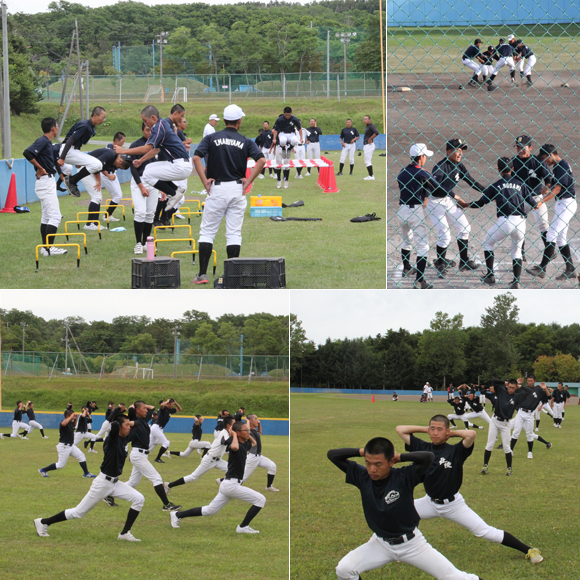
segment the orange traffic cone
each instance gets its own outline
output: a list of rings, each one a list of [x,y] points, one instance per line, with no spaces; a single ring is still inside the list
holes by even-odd
[[[375,396],[373,393],[372,399],[372,403],[375,403]]]
[[[246,176],[244,177],[248,178],[250,177],[252,169],[248,167],[246,170]],[[248,189],[247,192],[247,193],[251,192],[253,187],[253,182]]]
[[[4,208],[0,212],[1,213],[16,213],[13,208],[17,205],[17,199],[16,180],[15,175],[16,174],[12,173],[6,201]]]
[[[333,162],[325,157],[321,158],[329,164],[329,168],[321,168],[321,179],[321,183],[318,183],[323,189],[325,193],[335,193],[339,192],[336,182],[334,171]],[[322,176],[323,171],[325,176]]]

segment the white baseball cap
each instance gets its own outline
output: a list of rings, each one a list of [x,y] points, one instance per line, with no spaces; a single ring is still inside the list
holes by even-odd
[[[515,39],[515,36],[512,34],[510,34],[507,38],[507,40],[508,42]]]
[[[220,119],[216,114],[212,114],[209,118],[209,120],[214,120],[219,121]]]
[[[414,158],[423,155],[430,157],[435,153],[427,149],[427,146],[423,143],[417,143],[412,145],[410,149],[410,157]]]
[[[233,121],[240,119],[246,115],[239,106],[234,104],[227,106],[224,110],[223,116],[224,120]]]

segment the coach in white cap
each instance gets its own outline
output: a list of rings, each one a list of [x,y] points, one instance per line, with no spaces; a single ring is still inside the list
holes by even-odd
[[[196,284],[207,284],[209,280],[206,274],[213,247],[213,241],[223,218],[226,217],[226,246],[228,259],[238,257],[240,253],[242,237],[241,232],[247,201],[245,195],[246,189],[260,173],[266,162],[264,155],[254,141],[238,133],[242,120],[245,115],[239,106],[233,104],[225,107],[223,117],[226,128],[204,137],[194,153],[193,162],[200,178],[208,194],[200,227],[199,248],[199,257],[200,271],[192,282]],[[246,179],[247,160],[249,156],[257,162],[251,173],[250,177]],[[206,175],[203,170],[201,159],[207,155]]]
[[[433,154],[424,143],[418,143],[411,146],[410,151],[411,163],[401,171],[397,178],[400,191],[399,209],[397,215],[400,227],[400,233],[403,239],[401,252],[403,264],[402,275],[407,276],[416,273],[414,288],[425,289],[433,288],[433,285],[426,281],[424,277],[429,247],[428,242],[428,229],[425,224],[424,203],[430,192],[436,188],[437,184],[432,176],[423,168],[427,160]],[[415,233],[417,237],[417,261],[415,271],[411,268],[410,259]]]
[[[215,132],[215,128],[217,124],[217,123],[220,119],[216,114],[212,114],[209,118],[209,120],[205,127],[204,126],[203,137],[205,137]]]

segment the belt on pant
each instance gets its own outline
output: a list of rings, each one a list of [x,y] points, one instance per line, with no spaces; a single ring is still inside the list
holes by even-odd
[[[509,419],[502,419],[494,415],[493,416],[492,418],[495,418],[497,421],[502,422],[509,422]]]
[[[242,184],[242,180],[238,180],[240,179],[233,181],[225,181],[217,180],[213,182],[216,185],[218,185],[230,183]]]
[[[414,532],[410,532],[412,533],[402,535],[397,537],[381,537],[381,540],[382,539],[390,545],[397,545],[405,543],[407,541],[409,541],[415,537],[415,536]]]
[[[59,443],[61,444],[65,446],[65,447],[70,446],[72,447],[73,444]]]
[[[430,498],[432,502],[436,504],[441,505],[447,504],[452,502],[455,501],[455,497],[451,497],[453,498],[440,499],[436,499]]]
[[[220,457],[210,456],[211,459],[215,461],[219,461],[220,459]]]
[[[412,209],[418,206],[420,206],[423,204],[421,203],[415,203],[411,204],[411,203],[400,202],[400,206],[406,206]]]
[[[519,409],[522,411],[529,414],[535,413],[535,410],[531,410]]]
[[[243,480],[242,479],[234,478],[229,478],[227,477],[224,479],[232,481],[236,481],[240,483],[241,484]]]
[[[136,448],[134,449],[138,451],[138,452],[143,453],[147,455],[150,453],[149,450],[147,450],[140,448]]]
[[[114,477],[106,475],[105,474],[105,478],[106,480],[111,482],[114,483],[118,482],[119,478],[120,477]]]

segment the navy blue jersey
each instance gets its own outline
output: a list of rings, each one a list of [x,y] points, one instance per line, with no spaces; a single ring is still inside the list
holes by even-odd
[[[28,408],[26,411],[26,413],[29,419],[29,421],[35,421],[35,413],[33,409],[34,408]]]
[[[150,163],[155,161],[155,158],[151,158],[142,163],[137,169],[131,163],[131,169],[132,175],[134,171],[140,176],[142,175],[146,166]],[[146,137],[142,137],[131,144],[130,147],[131,149],[141,147],[147,143]],[[139,159],[145,155],[143,154],[139,155],[130,155],[126,158],[131,161]]]
[[[158,410],[158,415],[156,423],[158,424],[161,429],[162,429],[166,426],[170,419],[172,414],[175,414],[177,411],[176,407],[171,409],[165,405]]]
[[[81,121],[77,122],[68,132],[65,138],[65,143],[72,136],[75,140],[74,147],[80,150],[82,146],[86,144],[96,134],[95,127],[90,120]]]
[[[111,167],[113,168],[104,168],[104,170],[111,174],[115,173],[117,169],[116,167]],[[106,148],[109,149],[114,150],[114,144],[112,143],[110,143],[106,145]]]
[[[500,56],[505,58],[510,57],[514,55],[514,48],[512,45],[508,44],[501,44],[497,50]]]
[[[272,143],[272,130],[264,130],[256,137],[255,142],[259,148],[267,148],[269,149]]]
[[[478,413],[482,412],[483,410],[483,406],[477,396],[474,396],[473,400],[472,400],[468,397],[464,395],[462,395],[463,400],[472,408],[473,412]]]
[[[575,198],[574,180],[572,174],[572,170],[567,161],[562,160],[552,167],[553,176],[552,183],[552,187],[559,185],[561,186],[560,192],[556,195],[556,199],[560,199]]]
[[[111,477],[117,477],[121,475],[127,455],[127,437],[124,438],[119,436],[120,424],[115,421],[111,425],[111,429],[108,436],[103,444],[104,458],[100,468],[101,472]]]
[[[379,131],[377,129],[374,125],[375,124],[370,123],[370,124],[366,126],[365,132],[363,138],[363,145],[367,145],[369,141],[369,139],[373,138],[373,136],[375,136],[379,135]]]
[[[49,139],[44,134],[25,150],[23,154],[25,158],[29,160],[35,159],[42,168],[50,175],[55,175],[56,171],[55,164],[56,159],[54,158],[53,145]]]
[[[524,44],[521,44],[517,47],[516,52],[523,58],[528,58],[534,54],[533,52],[529,46]]]
[[[397,178],[400,191],[400,196],[399,205],[414,205],[421,204],[431,191],[437,187],[437,183],[428,172],[418,165],[414,164],[410,164],[401,171]]]
[[[75,421],[71,419],[67,424],[63,426],[62,423],[59,426],[59,443],[62,443],[70,445],[74,444],[74,435]]]
[[[501,381],[494,380],[493,383],[495,395],[488,395],[493,404],[496,417],[501,420],[510,420],[512,417],[515,410],[520,407],[522,402],[533,390],[525,385],[518,389],[511,395]]]
[[[187,136],[179,129],[178,128],[176,135],[177,133],[178,138],[183,142],[184,142],[187,140]]]
[[[274,125],[273,129],[280,133],[294,133],[296,129],[299,130],[302,128],[301,125],[300,120],[293,115],[287,120],[282,113],[277,119]]]
[[[448,195],[454,198],[453,190],[460,181],[463,180],[476,190],[483,192],[485,190],[472,177],[462,162],[455,163],[445,158],[435,165],[432,173],[439,186],[433,194],[433,197],[443,198]]]
[[[319,139],[322,134],[322,130],[318,127],[310,127],[306,130],[308,134],[308,141],[311,143],[319,143]]]
[[[531,190],[533,195],[540,195],[544,182],[547,186],[551,181],[551,174],[546,164],[539,160],[536,156],[531,155],[523,159],[517,156],[512,159],[513,167],[513,176],[527,186]]]
[[[88,155],[92,156],[100,160],[103,166],[103,170],[109,172],[113,172],[117,169],[113,164],[118,154],[108,147],[98,149],[88,152]]]
[[[476,58],[480,53],[480,49],[475,45],[471,45],[466,50],[463,56],[464,59],[469,59],[471,60]]]
[[[448,400],[447,403],[454,407],[455,413],[456,415],[460,416],[466,413],[466,400],[464,399],[460,399],[457,403],[454,399],[452,400]]]
[[[562,403],[566,402],[566,400],[565,391],[560,391],[559,389],[555,389],[552,394],[552,398],[554,403]]]
[[[355,138],[360,137],[358,130],[354,127],[348,128],[346,127],[341,130],[340,137],[345,144],[350,144]]]
[[[488,65],[492,65],[493,63],[493,58],[495,51],[495,50],[491,49],[493,50],[487,50],[481,53],[481,57],[484,59],[483,64]]]
[[[22,420],[22,416],[24,412],[24,409],[17,407],[14,411],[13,417],[13,421],[21,422]]]
[[[183,159],[189,162],[189,155],[183,143],[175,133],[173,128],[173,124],[171,120],[167,119],[161,119],[151,128],[151,135],[147,143],[151,145],[155,148],[159,148],[163,154],[163,160],[172,161],[179,159]]]
[[[547,403],[550,397],[546,393],[540,386],[534,386],[531,393],[521,402],[519,408],[520,408],[526,411],[533,411],[537,408],[540,403],[543,404]]]
[[[537,205],[529,188],[519,180],[508,174],[503,176],[487,188],[479,200],[470,203],[468,207],[473,208],[480,208],[493,200],[497,206],[497,217],[522,216],[526,215],[524,208],[524,201],[532,207]]]
[[[247,166],[247,161],[249,157],[256,161],[265,157],[254,141],[238,133],[236,129],[231,126],[206,136],[197,147],[195,155],[202,158],[207,154],[207,177],[220,181],[235,181],[245,178]]]

